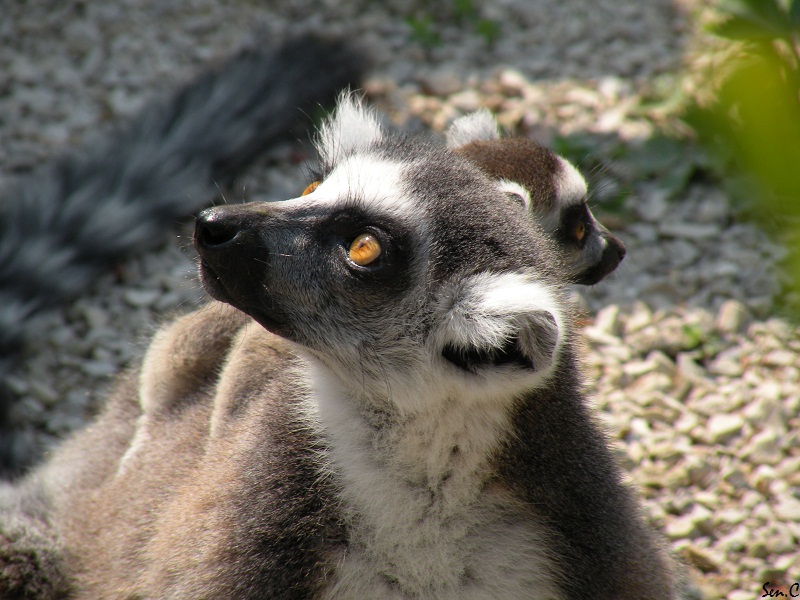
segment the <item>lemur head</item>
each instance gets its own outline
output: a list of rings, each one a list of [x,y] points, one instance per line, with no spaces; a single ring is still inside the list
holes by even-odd
[[[561,300],[563,275],[550,241],[523,207],[506,193],[504,184],[487,176],[463,157],[443,147],[397,135],[387,135],[374,116],[350,96],[343,97],[334,116],[320,128],[317,145],[323,166],[302,197],[280,202],[258,202],[207,209],[198,216],[195,240],[201,259],[201,278],[209,294],[246,312],[267,329],[294,342],[326,366],[356,395],[388,398],[404,410],[418,408],[438,393],[455,397],[517,392],[541,385],[552,371],[569,326]]]
[[[544,228],[554,239],[561,253],[569,275],[574,283],[593,285],[615,270],[625,255],[625,245],[595,219],[587,204],[587,188],[583,177],[569,162],[528,138],[500,138],[497,123],[488,111],[484,110],[456,120],[447,133],[448,147],[472,162],[493,178],[499,180],[506,191],[529,209],[539,220]]]

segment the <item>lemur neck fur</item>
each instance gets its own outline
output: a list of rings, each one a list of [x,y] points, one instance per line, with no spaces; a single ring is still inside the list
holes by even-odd
[[[435,384],[416,388],[413,393],[424,397],[405,402],[398,398],[360,398],[324,365],[314,360],[311,380],[312,396],[321,426],[332,447],[334,465],[348,482],[347,470],[358,476],[370,472],[395,480],[397,484],[426,490],[432,494],[478,495],[492,475],[489,462],[496,449],[511,429],[511,399],[459,394],[458,390],[437,389]],[[398,405],[414,406],[413,410],[399,410]],[[461,501],[470,501],[466,496]]]

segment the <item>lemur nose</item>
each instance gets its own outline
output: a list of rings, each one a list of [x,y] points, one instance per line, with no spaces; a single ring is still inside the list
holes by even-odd
[[[222,208],[217,207],[204,210],[197,216],[194,235],[194,242],[197,249],[219,249],[229,244],[237,237],[241,230],[240,219],[232,218],[224,213]]]
[[[626,248],[622,241],[615,237],[611,236],[609,241],[611,246],[616,250],[619,261],[622,261],[626,255]]]

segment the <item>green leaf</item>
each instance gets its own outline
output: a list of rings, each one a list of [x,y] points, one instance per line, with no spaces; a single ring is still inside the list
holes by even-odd
[[[720,4],[721,12],[729,16],[727,23],[732,20],[748,22],[754,29],[759,28],[766,32],[772,32],[773,36],[785,36],[791,31],[790,17],[781,7],[776,0],[729,0]],[[725,35],[722,37],[732,37],[732,39],[752,39],[752,37],[737,37]]]
[[[453,0],[454,16],[459,20],[472,20],[477,18],[478,12],[473,0]]]
[[[501,34],[501,26],[499,22],[487,19],[480,19],[475,25],[477,33],[483,37],[489,46],[492,46]]]
[[[785,36],[788,32],[788,28],[782,24],[780,28],[773,27],[772,25],[759,19],[753,19],[749,17],[740,15],[735,15],[722,22],[709,27],[709,32],[717,36],[738,41],[766,41]]]
[[[785,12],[779,4],[777,0],[729,0],[722,3],[722,9],[735,14],[745,15],[749,13],[750,15],[755,16],[767,21],[783,21]]]
[[[799,29],[800,27],[800,0],[793,0],[790,7],[789,12],[790,23],[794,28]]]
[[[437,24],[431,16],[426,14],[419,17],[406,17],[406,23],[411,29],[412,38],[422,45],[424,48],[429,49],[440,46],[442,42],[439,33],[436,29]]]

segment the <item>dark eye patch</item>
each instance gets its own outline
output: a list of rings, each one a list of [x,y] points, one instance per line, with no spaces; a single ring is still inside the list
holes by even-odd
[[[585,202],[564,208],[561,212],[559,227],[556,232],[555,236],[560,243],[576,245],[582,249],[593,230],[592,219],[591,214]]]
[[[352,276],[364,283],[372,283],[383,286],[393,286],[395,281],[400,282],[405,280],[414,253],[413,235],[407,226],[383,215],[374,214],[370,211],[354,205],[343,208],[327,218],[321,220],[314,226],[320,247],[329,248],[329,256],[343,268]],[[375,240],[381,249],[380,255],[368,264],[360,265],[349,258],[352,245],[361,235],[366,235]]]

